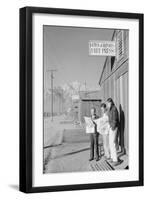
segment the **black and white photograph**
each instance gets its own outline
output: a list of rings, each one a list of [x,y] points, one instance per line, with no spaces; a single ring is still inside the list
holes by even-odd
[[[119,29],[99,28],[56,26],[44,25],[43,29],[43,117],[43,174],[51,173],[88,172],[88,171],[98,173],[115,170],[129,170],[129,98],[128,94],[129,74],[129,29]]]
[[[147,34],[147,27],[144,23],[147,17],[146,1],[110,0],[112,1],[54,0],[43,1],[37,0],[27,0],[18,1],[6,0],[1,2],[1,29],[0,33],[1,61],[0,85],[1,96],[0,100],[1,124],[0,150],[1,154],[0,177],[0,200],[90,200],[94,199],[111,200],[144,200],[147,195],[147,183],[145,186],[145,179],[147,175],[144,171],[147,165],[147,156],[143,156],[147,150],[146,140],[147,122],[147,103],[147,89],[143,89],[147,84],[147,67],[144,67],[144,30]]]
[[[143,185],[143,15],[135,13],[127,13],[63,9],[28,7],[20,9],[20,121],[20,190],[26,192],[37,192],[94,189],[105,188],[139,186]]]

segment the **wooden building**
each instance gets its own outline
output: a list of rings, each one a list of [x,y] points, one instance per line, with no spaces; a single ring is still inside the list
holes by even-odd
[[[88,116],[89,117],[90,115],[90,111],[92,107],[95,107],[96,109],[96,113],[99,117],[101,115],[101,111],[100,107],[101,103],[101,98],[100,91],[86,91],[88,92],[83,91],[85,92],[80,92],[79,110],[79,120],[82,124],[84,121],[84,116]]]
[[[99,117],[101,115],[100,111],[101,113],[100,104],[101,106],[101,101],[100,96],[101,98],[100,91],[80,91],[79,94],[79,98],[75,100],[73,100],[72,105],[72,110],[74,118],[74,121],[80,124],[84,122],[84,116],[90,117],[88,116],[90,116],[90,111],[92,107],[94,107],[96,108],[96,112]]]
[[[108,56],[105,61],[101,76],[99,82],[101,89],[103,101],[105,101],[110,97],[114,100],[115,104],[116,105],[119,112],[119,118],[120,122],[119,131],[119,143],[122,151],[126,152],[127,155],[128,153],[129,140],[128,123],[128,115],[129,117],[128,110],[128,89],[129,61],[129,31],[127,30],[115,30],[113,34],[112,40],[116,42],[116,56],[114,57]]]

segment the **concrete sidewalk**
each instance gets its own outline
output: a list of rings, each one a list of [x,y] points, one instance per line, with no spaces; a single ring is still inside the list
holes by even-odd
[[[121,164],[117,166],[116,167],[112,164],[106,161],[104,157],[102,156],[100,160],[97,162],[94,160],[90,162],[89,163],[90,151],[89,146],[90,146],[89,142],[85,142],[79,143],[64,143],[61,145],[56,146],[44,149],[44,173],[57,173],[76,172],[96,171],[103,171],[118,170],[127,169],[126,166],[128,166],[128,158],[125,154],[119,158],[123,160],[122,164]]]
[[[108,162],[102,157],[100,161],[96,162],[94,159],[92,162],[89,162],[90,152],[90,146],[89,135],[85,133],[85,131],[82,127],[76,126],[75,128],[75,126],[72,122],[65,120],[64,116],[57,116],[52,123],[48,118],[44,120],[45,126],[45,131],[44,140],[45,138],[44,147],[44,173],[57,173],[90,171],[103,171],[114,170],[127,169],[128,163],[128,157],[124,155],[123,155],[119,158],[123,160],[122,164],[116,167],[112,164]],[[100,143],[102,143],[101,139],[100,138]]]
[[[46,159],[46,164],[44,169],[44,173],[52,173],[57,172],[55,173],[67,172],[71,172],[90,171],[92,170],[90,166],[89,165],[89,160],[88,162],[89,156],[89,143],[84,143],[84,142],[82,143],[64,143],[61,145],[48,149],[45,150],[47,155],[49,152],[50,154],[50,156],[47,161]],[[47,152],[48,151],[48,153]]]

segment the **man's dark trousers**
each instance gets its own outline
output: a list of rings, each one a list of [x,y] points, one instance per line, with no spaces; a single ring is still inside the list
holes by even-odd
[[[94,155],[95,155],[95,158],[98,159],[99,159],[99,155],[98,144],[98,133],[91,133],[90,136],[90,159],[94,159]]]

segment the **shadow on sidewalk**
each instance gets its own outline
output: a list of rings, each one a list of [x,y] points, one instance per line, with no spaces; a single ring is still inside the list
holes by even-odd
[[[91,148],[83,148],[85,149],[81,149],[77,151],[74,151],[60,155],[52,158],[52,160],[55,159],[62,158],[62,157],[71,155],[79,153],[85,151],[89,150]]]

